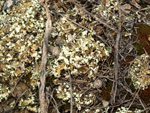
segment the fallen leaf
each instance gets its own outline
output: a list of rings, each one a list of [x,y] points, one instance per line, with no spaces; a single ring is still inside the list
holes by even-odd
[[[58,37],[55,41],[56,45],[60,46],[61,45],[65,42],[64,41],[62,37]]]
[[[102,81],[99,79],[98,79],[94,81],[94,87],[97,88],[101,88],[102,86]]]
[[[130,13],[131,5],[129,4],[125,4],[121,6],[121,9],[125,11],[126,13]]]
[[[136,0],[133,0],[129,2],[138,9],[142,8],[141,7],[137,2]]]
[[[17,74],[25,73],[21,70],[19,69],[18,69],[14,72]]]
[[[44,3],[45,0],[39,0],[39,1],[41,4]]]
[[[68,35],[68,42],[70,42],[75,38],[71,35],[72,34]]]
[[[21,97],[23,92],[26,90],[28,89],[26,88],[28,88],[26,84],[22,82],[21,82],[18,84],[17,85],[14,90],[13,93],[12,93],[15,98],[20,98]]]
[[[0,71],[2,71],[5,67],[7,65],[1,62],[0,63]]]
[[[56,68],[56,74],[57,72],[59,77],[61,73],[61,70],[63,70],[65,66],[65,63],[61,63],[59,67]]]
[[[59,56],[60,50],[59,52],[59,47],[58,46],[54,47],[55,46],[50,46],[49,49],[49,51],[54,58]]]
[[[109,104],[109,102],[104,100],[102,100],[103,107],[107,107]]]
[[[102,28],[100,27],[102,26],[97,26],[94,28],[97,35],[101,35],[103,32]]]

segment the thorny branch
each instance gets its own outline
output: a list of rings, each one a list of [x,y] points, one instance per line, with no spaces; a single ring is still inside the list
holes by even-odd
[[[46,27],[44,37],[43,43],[43,47],[42,60],[41,65],[40,69],[41,67],[40,78],[40,82],[39,93],[40,107],[41,113],[48,113],[48,106],[49,104],[46,99],[45,89],[46,77],[46,66],[47,62],[48,46],[48,39],[51,33],[52,29],[52,23],[49,11],[47,4],[48,1],[46,0],[44,6],[44,7],[46,11],[47,20],[46,23]]]

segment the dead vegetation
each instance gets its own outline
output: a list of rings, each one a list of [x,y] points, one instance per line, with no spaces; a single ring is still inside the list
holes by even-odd
[[[149,83],[150,75],[150,25],[150,3],[145,0],[132,0],[128,1],[124,0],[52,0],[27,0],[19,1],[15,4],[7,9],[3,10],[4,2],[0,2],[0,24],[0,92],[0,112],[16,112],[28,113],[32,112],[51,113],[125,113],[129,112],[142,113],[148,113],[150,108]]]

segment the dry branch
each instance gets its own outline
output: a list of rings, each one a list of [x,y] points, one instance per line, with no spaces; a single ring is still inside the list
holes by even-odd
[[[43,51],[42,56],[42,58],[40,70],[41,71],[40,74],[40,82],[39,93],[40,107],[41,113],[48,113],[48,106],[49,104],[47,100],[46,99],[45,87],[46,79],[46,66],[47,62],[48,46],[48,39],[51,33],[52,27],[52,23],[49,11],[47,4],[48,1],[46,0],[44,5],[45,11],[46,9],[46,14],[47,18],[45,31],[43,43],[43,47],[42,51],[43,49],[42,53]]]
[[[68,17],[60,13],[56,12],[54,12],[63,17],[72,23],[83,29],[87,30],[87,31],[91,32],[92,31],[87,28],[72,20]],[[96,35],[101,41],[107,45],[108,45],[106,41],[107,40],[104,40],[101,36],[96,34]]]
[[[119,19],[118,28],[118,32],[116,41],[115,45],[114,60],[114,80],[117,82],[113,82],[113,85],[111,93],[112,97],[111,99],[113,100],[111,100],[113,105],[115,102],[116,94],[117,90],[117,86],[118,74],[119,66],[118,59],[119,47],[119,43],[121,36],[121,29],[122,25],[121,20],[121,10],[119,0],[118,1],[118,9],[119,13],[118,11],[119,15]]]
[[[73,113],[73,101],[72,92],[73,94],[72,89],[72,80],[70,71],[68,71],[70,78],[70,113]]]
[[[101,24],[102,24],[106,27],[110,29],[116,33],[117,33],[117,30],[114,26],[110,25],[99,18],[95,15],[86,10],[86,9],[72,0],[67,0],[69,1],[76,5],[79,9],[80,10],[81,10],[86,13],[92,17]]]

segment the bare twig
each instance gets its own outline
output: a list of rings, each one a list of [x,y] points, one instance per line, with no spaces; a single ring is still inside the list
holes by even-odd
[[[140,90],[139,88],[135,95],[133,99],[128,108],[128,110],[129,110],[137,96]]]
[[[55,103],[52,103],[55,108],[57,112],[58,113],[60,113],[58,107],[57,103],[52,94],[53,93],[49,94],[48,92],[48,94],[52,99],[54,102]]]
[[[142,109],[140,113],[145,113],[143,112],[147,113],[149,113],[145,111],[150,111],[150,107],[148,107],[146,108],[143,110]]]
[[[68,71],[70,78],[70,113],[73,113],[73,104],[72,91],[72,82],[71,75],[70,71]]]
[[[76,22],[72,20],[68,17],[62,14],[60,14],[60,13],[55,11],[55,13],[56,13],[61,16],[63,17],[72,23],[83,29],[88,30],[86,31],[92,32],[92,31],[85,27]],[[96,35],[103,43],[107,44],[107,42],[100,36],[96,34]]]
[[[8,109],[10,110],[5,111],[5,113],[13,113],[13,112],[17,106],[18,103],[25,94],[29,89],[27,89],[20,95],[22,96],[18,97],[16,101],[14,106],[13,107],[13,108]]]
[[[135,94],[135,95],[131,103],[128,108],[129,110],[130,108],[131,107],[133,103],[136,98],[136,96],[139,100],[141,104],[145,111],[145,108],[146,110],[145,106],[141,100],[138,94],[139,94],[139,92],[141,88],[142,83],[146,81],[145,80],[144,78],[142,82],[139,87],[139,88]]]
[[[121,25],[122,27],[121,18],[121,10],[119,0],[117,0],[118,2],[119,17],[118,30],[118,32],[115,46],[114,61],[114,80],[117,81],[118,77],[118,73],[119,65],[118,60],[119,46],[119,41],[121,37]],[[113,82],[113,85],[111,93],[112,97],[111,100],[112,98],[112,104],[116,103],[115,102],[116,95],[117,89],[117,83],[115,82]]]
[[[146,0],[142,0],[142,2],[144,2],[150,4],[150,1]]]
[[[73,0],[67,0],[69,1],[76,5],[79,9],[79,10],[83,9],[81,10],[86,13],[92,17],[101,24],[102,24],[106,27],[112,30],[116,33],[117,33],[117,29],[113,26],[110,25],[99,18],[95,15],[91,13],[84,8],[80,5],[78,4]]]
[[[45,88],[46,78],[46,65],[47,61],[48,47],[48,39],[51,33],[52,27],[52,23],[49,11],[47,4],[48,0],[46,0],[44,5],[46,12],[47,19],[46,23],[46,27],[44,36],[43,45],[43,49],[42,58],[40,70],[41,70],[40,75],[40,82],[39,93],[40,107],[41,113],[48,113],[48,102],[46,100]]]

